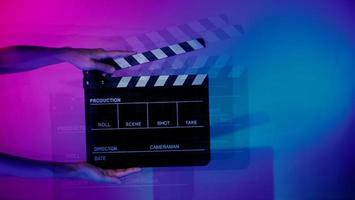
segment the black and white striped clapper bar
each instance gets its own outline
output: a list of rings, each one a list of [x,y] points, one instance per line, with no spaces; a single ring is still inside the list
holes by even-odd
[[[163,59],[170,57],[205,48],[206,46],[204,39],[200,38],[197,39],[195,39],[183,42],[152,50],[141,53],[136,54],[126,57],[114,59],[109,59],[111,58],[99,60],[102,62],[114,66],[117,70],[126,68],[158,60]]]

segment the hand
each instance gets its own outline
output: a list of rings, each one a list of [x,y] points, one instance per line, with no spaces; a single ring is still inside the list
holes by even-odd
[[[69,173],[69,177],[74,178],[76,178],[98,182],[113,183],[120,183],[120,182],[119,178],[141,171],[141,169],[139,168],[117,169],[102,169],[94,166],[87,163],[80,163],[76,164],[69,164],[65,166],[70,169]]]
[[[91,49],[71,48],[65,48],[62,54],[61,59],[72,64],[78,68],[82,70],[98,70],[102,71],[106,73],[112,73],[116,70],[113,66],[99,62],[98,61],[98,60],[108,58],[115,58],[128,56],[137,53],[133,51],[116,50],[110,51],[108,51],[100,48],[98,49]]]

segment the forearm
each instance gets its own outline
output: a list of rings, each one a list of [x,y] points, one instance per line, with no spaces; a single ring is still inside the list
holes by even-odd
[[[18,157],[4,154],[0,154],[0,175],[5,176],[11,176],[29,178],[70,178],[71,173],[71,168],[64,164],[44,161],[32,160]]]
[[[54,48],[34,46],[12,46],[10,47],[0,48],[0,73],[11,73],[31,70],[57,63],[64,62],[64,57],[67,52],[70,51],[70,48]]]
[[[56,48],[33,46],[12,46],[10,47],[0,48],[0,74],[5,73],[13,73],[17,72],[33,70],[42,67],[63,62],[68,62],[75,66],[81,70],[98,70],[107,73],[113,73],[116,69],[110,64],[101,62],[102,59],[112,59],[120,57],[131,55],[136,52],[129,51],[115,50],[109,51],[102,49],[94,49],[72,48],[68,47],[62,48]]]

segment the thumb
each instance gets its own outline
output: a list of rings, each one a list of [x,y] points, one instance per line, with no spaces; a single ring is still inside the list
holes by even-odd
[[[113,66],[106,64],[98,62],[95,62],[94,67],[94,69],[107,73],[111,74],[112,73],[116,70],[115,69]]]

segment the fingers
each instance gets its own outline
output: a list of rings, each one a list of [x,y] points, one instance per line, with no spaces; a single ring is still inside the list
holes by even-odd
[[[94,52],[95,55],[92,56],[96,59],[111,58],[113,58],[124,57],[132,55],[137,53],[135,51],[125,50],[112,50],[108,51],[103,49],[98,49],[94,50]]]
[[[118,178],[114,177],[103,176],[100,180],[101,182],[108,183],[113,183],[120,184],[121,182]]]
[[[130,168],[126,169],[121,169],[115,170],[115,173],[113,175],[117,177],[121,177],[126,176],[130,174],[136,173],[141,171],[141,168]]]
[[[108,57],[115,58],[120,57],[124,57],[132,55],[138,53],[134,51],[124,50],[114,50],[112,51],[106,51],[107,58]]]
[[[141,169],[139,168],[118,169],[104,169],[96,167],[92,165],[88,164],[84,163],[86,164],[81,164],[75,165],[76,176],[75,177],[83,179],[90,180],[97,182],[108,183],[120,183],[122,182],[118,179],[120,178],[127,175],[141,171]]]
[[[97,49],[95,55],[93,55],[91,60],[94,61],[94,70],[99,70],[110,74],[114,72],[115,70],[115,68],[111,65],[96,61],[98,60],[108,58],[112,58],[123,57],[131,55],[137,53],[133,51],[116,50],[112,51],[106,51],[102,49],[99,49],[98,51]]]
[[[117,177],[109,175],[109,174],[114,173],[114,170],[104,170],[100,168],[95,167],[90,165],[86,165],[81,167],[81,178],[88,179],[86,180],[91,180],[96,182],[109,183],[116,183],[118,184],[122,182]]]
[[[99,70],[103,72],[111,74],[112,73],[116,70],[115,69],[113,66],[98,62],[95,62],[94,64],[94,68],[95,70]]]
[[[114,183],[120,184],[121,182],[119,178],[120,178],[127,175],[141,171],[141,169],[139,168],[130,168],[126,169],[119,169],[115,170],[111,169],[104,170],[100,173],[99,178],[96,179],[97,182]]]

